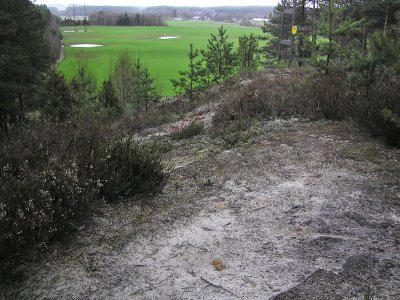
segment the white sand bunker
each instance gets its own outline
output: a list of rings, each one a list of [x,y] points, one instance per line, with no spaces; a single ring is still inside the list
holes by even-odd
[[[69,33],[82,32],[90,32],[92,31],[84,30],[64,30],[63,32],[65,33]]]
[[[85,48],[100,47],[104,46],[103,45],[93,44],[73,44],[75,45],[70,45],[70,47]]]
[[[161,37],[158,38],[164,40],[169,39],[175,39],[180,37],[178,36],[163,36]]]

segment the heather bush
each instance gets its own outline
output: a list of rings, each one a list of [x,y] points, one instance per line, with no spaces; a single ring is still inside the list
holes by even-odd
[[[252,135],[248,132],[243,130],[232,131],[228,130],[229,131],[224,131],[221,133],[221,137],[224,142],[225,146],[228,148],[233,148],[245,143],[248,142]]]
[[[27,162],[21,162],[21,175],[13,176],[11,166],[3,166],[1,172],[0,183],[2,187],[1,191],[0,214],[0,253],[17,250],[39,242],[47,242],[58,233],[69,229],[77,221],[88,214],[96,194],[96,186],[91,182],[83,182],[79,180],[77,164],[60,163],[55,159],[49,163],[45,170],[38,170],[30,169]]]
[[[241,81],[229,91],[225,95],[221,104],[213,119],[214,127],[218,130],[222,130],[242,124],[247,120],[252,118],[265,119],[276,117],[287,117],[295,115],[308,115],[312,113],[317,105],[311,102],[311,99],[304,93],[304,89],[306,81],[301,74],[294,74],[294,76],[284,78],[274,77],[269,77],[265,74],[252,79]]]
[[[398,76],[391,75],[380,78],[368,88],[368,96],[366,93],[365,86],[352,78],[348,83],[347,92],[348,103],[350,108],[349,111],[350,116],[373,134],[382,136],[389,145],[398,145],[400,141],[400,103],[398,99],[400,99],[400,88],[398,84]]]
[[[232,87],[223,94],[222,102],[213,118],[214,129],[229,140],[235,140],[236,135],[230,134],[236,130],[243,130],[243,124],[249,123],[250,119],[267,119],[279,117],[299,116],[314,119],[324,118],[337,120],[351,118],[374,134],[383,136],[388,143],[394,145],[399,144],[400,138],[400,87],[398,83],[398,75],[389,69],[379,72],[371,79],[364,74],[339,71],[328,75],[321,74],[314,70],[302,72],[294,70],[284,76],[274,73],[261,73],[248,80],[236,79],[236,83],[231,83]]]
[[[161,160],[156,146],[137,145],[129,139],[122,136],[124,131],[113,123],[101,124],[97,121],[85,119],[63,124],[45,123],[10,132],[11,138],[0,142],[0,255],[19,252],[24,249],[31,249],[36,245],[46,243],[59,234],[63,234],[91,214],[91,210],[103,198],[109,201],[122,197],[126,198],[138,193],[160,191],[168,176],[168,170]]]
[[[341,119],[345,117],[348,112],[348,105],[345,97],[346,93],[345,88],[345,78],[340,74],[326,76],[322,76],[318,73],[314,73],[302,80],[298,90],[298,95],[293,95],[295,101],[298,101],[298,105],[303,106],[299,111],[299,115],[317,118],[336,119]]]
[[[138,193],[149,192],[153,193],[159,191],[168,177],[167,166],[163,163],[157,150],[157,148],[149,146],[135,144],[131,139],[122,138],[109,145],[95,166],[96,178],[101,184],[99,195],[104,197],[110,200],[114,200],[118,197],[128,197]]]
[[[53,126],[55,134],[49,134],[50,128],[43,126],[37,128],[14,131],[12,139],[3,141],[0,145],[0,170],[1,174],[0,179],[0,253],[15,251],[36,243],[48,241],[59,232],[65,230],[87,213],[88,209],[96,194],[95,185],[89,183],[89,179],[85,180],[80,176],[80,166],[72,160],[66,160],[61,154],[63,135],[56,137],[62,131]]]
[[[179,140],[183,139],[187,139],[198,135],[202,133],[204,129],[204,126],[202,122],[194,121],[187,125],[187,126],[180,129],[172,135],[173,138]]]
[[[149,106],[148,110],[136,117],[133,121],[134,128],[139,129],[154,127],[167,123],[174,122],[180,119],[184,113],[189,112],[195,108],[209,101],[209,99],[199,99],[196,97],[191,100],[180,97],[174,98],[163,98],[160,102],[155,104],[156,105]]]

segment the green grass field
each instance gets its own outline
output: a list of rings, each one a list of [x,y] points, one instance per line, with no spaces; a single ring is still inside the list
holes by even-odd
[[[168,27],[129,27],[99,26],[89,26],[87,32],[64,32],[75,28],[69,27],[60,29],[64,37],[65,51],[65,59],[58,67],[69,81],[72,77],[73,73],[76,69],[75,55],[83,51],[88,61],[89,68],[95,75],[99,86],[108,75],[112,65],[120,53],[126,50],[130,50],[133,56],[140,57],[148,67],[153,77],[158,79],[162,95],[172,95],[173,91],[170,79],[179,77],[178,71],[185,70],[188,62],[187,55],[190,43],[194,44],[194,48],[206,48],[211,33],[217,34],[219,26],[223,25],[227,30],[227,34],[231,40],[237,42],[239,36],[251,33],[262,34],[261,29],[252,27],[244,27],[233,24],[223,24],[211,22],[171,21]],[[85,43],[105,45],[104,47],[88,48],[74,48],[69,45]],[[162,40],[158,38],[164,36],[176,36],[180,38]]]

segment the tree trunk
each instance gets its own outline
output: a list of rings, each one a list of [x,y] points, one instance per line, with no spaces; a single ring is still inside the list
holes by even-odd
[[[389,4],[388,2],[386,9],[386,13],[384,27],[384,34],[386,37],[387,31],[388,22],[389,8]]]
[[[19,111],[18,117],[20,122],[22,122],[25,118],[25,110],[24,101],[24,97],[23,93],[18,93],[18,97]]]
[[[330,63],[332,51],[332,29],[333,17],[332,4],[333,0],[329,0],[329,46],[327,58],[326,70],[325,74],[328,75],[329,73]]]
[[[316,14],[316,6],[315,1],[317,0],[313,0],[313,8],[312,19],[313,17],[312,24],[312,44],[315,49],[316,43],[316,34],[315,30]]]

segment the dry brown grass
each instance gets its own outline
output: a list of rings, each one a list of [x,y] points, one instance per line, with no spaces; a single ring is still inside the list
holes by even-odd
[[[226,267],[222,260],[218,259],[213,259],[211,263],[216,271],[221,271],[225,269],[226,269]]]
[[[343,83],[341,77],[327,77],[311,71],[306,72],[281,70],[274,73],[268,72],[260,73],[250,79],[245,80],[240,79],[228,90],[221,96],[222,102],[213,119],[213,124],[217,130],[230,128],[234,128],[236,124],[241,124],[252,118],[263,119],[267,118],[297,116],[308,117],[314,119],[324,118],[333,119],[340,119],[344,114],[344,102],[342,88]]]

